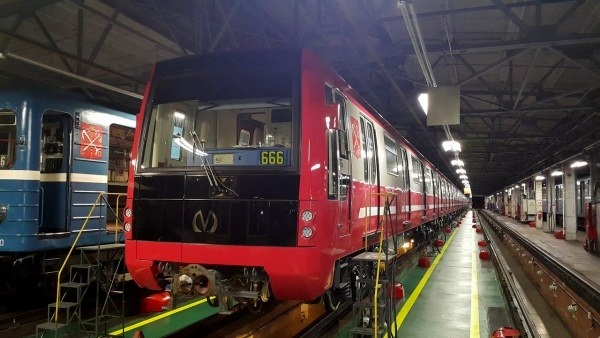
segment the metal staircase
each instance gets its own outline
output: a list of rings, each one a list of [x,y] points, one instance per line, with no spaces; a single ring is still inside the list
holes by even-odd
[[[97,206],[108,205],[106,197],[110,195],[125,196],[122,194],[100,192],[62,264],[57,273],[57,282],[56,301],[48,305],[48,311],[47,322],[36,326],[36,337],[89,336],[99,337],[108,336],[107,331],[110,325],[122,322],[124,298],[124,283],[118,283],[124,281],[124,243],[118,243],[119,238],[118,233],[120,226],[118,206],[116,211],[111,208],[117,221],[115,229],[115,243],[76,247],[77,243]],[[93,313],[84,305],[93,303],[88,299],[95,285],[95,313]],[[79,253],[79,263],[72,265],[71,256],[76,249]],[[62,279],[62,273],[68,266],[69,276],[65,283]],[[117,306],[115,300],[116,295],[121,297],[121,307]],[[117,285],[121,285],[123,289],[119,290],[114,289]]]
[[[69,277],[67,282],[60,283],[59,301],[48,304],[48,322],[37,325],[36,330],[36,337],[60,337],[77,333],[99,337],[105,335],[111,322],[121,318],[122,311],[115,301],[115,296],[123,296],[123,290],[116,290],[115,288],[122,278],[121,270],[124,256],[124,244],[119,243],[76,248],[80,253],[80,264],[69,265]],[[95,313],[84,310],[84,298],[94,290],[96,291]]]
[[[397,240],[393,225],[398,223],[397,213],[392,214],[391,209],[398,210],[398,201],[396,193],[386,193],[369,194],[373,196],[377,196],[383,200],[383,214],[379,219],[376,230],[379,235],[379,241],[376,252],[368,251],[368,242],[365,236],[365,252],[352,258],[357,274],[357,290],[355,302],[353,306],[353,326],[350,330],[350,337],[382,337],[386,335],[394,337],[396,333],[391,331],[395,309],[395,301],[391,295],[394,286],[395,270],[395,263],[398,251]],[[370,228],[367,221],[365,232],[367,235]],[[370,219],[370,213],[366,219]],[[373,209],[369,206],[368,210]]]
[[[392,321],[392,316],[394,312],[393,300],[391,299],[389,288],[392,283],[393,275],[391,272],[396,256],[383,253],[371,252],[365,252],[353,258],[358,270],[358,277],[357,282],[360,286],[356,301],[353,305],[353,326],[350,331],[350,337],[382,337],[389,333],[389,326]],[[382,270],[378,275],[377,270]],[[380,269],[377,269],[378,264]]]

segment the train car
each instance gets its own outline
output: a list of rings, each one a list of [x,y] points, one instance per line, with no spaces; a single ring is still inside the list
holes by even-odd
[[[82,101],[62,93],[39,89],[0,89],[0,275],[2,287],[36,283],[37,279],[30,276],[26,277],[18,271],[20,267],[38,273],[47,272],[45,263],[56,260],[64,250],[71,247],[100,192],[119,191],[125,192],[130,151],[133,141],[136,116]],[[115,219],[103,199],[79,237],[78,246],[115,242]],[[122,231],[116,239],[123,241]]]
[[[575,185],[575,214],[577,218],[577,226],[580,230],[584,230],[585,216],[585,205],[591,202],[592,198],[591,197],[590,180],[589,176],[580,176],[576,178]],[[564,203],[564,186],[561,179],[554,187],[553,199],[554,199],[556,206],[556,221],[557,225],[563,225]],[[548,207],[547,198],[546,196],[543,200],[544,206],[543,212],[547,212]]]
[[[307,50],[287,51],[247,51],[193,56],[163,61],[156,64],[139,113],[129,180],[127,206],[125,210],[126,262],[129,272],[140,287],[156,290],[166,289],[200,296],[216,295],[219,302],[231,299],[257,306],[273,297],[280,300],[313,300],[325,294],[331,305],[339,304],[335,300],[348,295],[352,277],[350,260],[352,256],[375,247],[381,233],[400,245],[423,241],[436,227],[467,206],[468,200],[458,189],[352,90],[348,84]]]

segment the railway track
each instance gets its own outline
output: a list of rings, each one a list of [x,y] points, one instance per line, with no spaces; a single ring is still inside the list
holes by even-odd
[[[284,337],[290,337],[297,336],[304,330],[313,325],[326,314],[325,308],[322,302],[314,304],[309,304],[297,302],[274,302],[266,306],[261,313],[252,313],[245,309],[236,312],[230,315],[222,315],[216,314],[183,329],[172,333],[169,337]]]
[[[598,337],[600,333],[600,315],[597,308],[600,304],[600,291],[597,286],[572,268],[567,266],[555,258],[552,254],[529,239],[497,219],[489,212],[483,210],[480,214],[489,228],[495,233],[506,250],[520,266],[524,274],[539,292],[546,302],[554,311],[568,330],[577,337]]]
[[[5,313],[0,316],[0,337],[22,337],[35,334],[35,329],[36,325],[46,320],[47,314],[47,310],[45,306],[44,308],[39,308],[27,310]]]

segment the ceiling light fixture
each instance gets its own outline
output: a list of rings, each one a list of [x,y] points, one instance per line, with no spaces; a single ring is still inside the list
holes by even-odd
[[[584,161],[575,161],[569,166],[572,168],[578,168],[583,167],[588,165],[588,162]]]
[[[442,146],[444,150],[445,151],[449,151],[460,152],[461,150],[461,144],[458,142],[454,140],[450,140],[442,142]]]
[[[451,160],[451,164],[452,166],[456,166],[463,167],[464,166],[464,162],[462,160],[458,159],[453,159],[455,160]]]
[[[422,109],[426,116],[428,112],[428,94],[426,93],[420,93],[418,96],[418,101],[421,106]]]

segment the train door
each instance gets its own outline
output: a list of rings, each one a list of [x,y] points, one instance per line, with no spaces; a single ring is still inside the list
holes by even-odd
[[[106,209],[106,218],[107,222],[106,229],[109,231],[115,231],[119,225],[116,218],[119,212],[124,209],[126,198],[129,164],[133,142],[134,132],[133,128],[115,124],[111,124],[109,128],[108,168],[108,192],[112,194],[107,196],[107,200],[110,207]],[[114,194],[123,194],[121,195],[112,195]]]
[[[410,192],[410,173],[407,160],[408,159],[406,150],[402,147],[400,147],[400,166],[399,171],[401,178],[401,183],[402,193],[400,194],[399,205],[401,209],[401,219],[404,220],[404,224],[407,225],[410,223],[410,207],[411,203]]]
[[[433,217],[437,219],[440,215],[439,213],[440,199],[440,185],[439,176],[437,172],[436,171],[432,171],[433,177],[433,210]]]
[[[365,206],[366,213],[365,216],[377,216],[374,222],[369,223],[369,230],[373,230],[379,223],[380,206],[379,189],[379,182],[378,165],[377,148],[373,123],[362,116],[360,118],[361,130],[361,134],[363,142],[364,162],[364,176],[365,192],[367,195],[368,205]]]
[[[413,182],[416,186],[413,203],[411,206],[411,211],[417,212],[413,214],[413,216],[417,215],[418,219],[419,224],[423,218],[426,214],[427,207],[426,202],[426,186],[424,176],[424,167],[422,161],[414,157],[412,157]],[[421,211],[420,213],[417,211]]]
[[[424,214],[429,221],[433,216],[433,207],[432,202],[433,204],[434,193],[432,172],[429,167],[423,166],[424,174],[424,180],[425,184],[423,192],[424,194],[424,204],[425,210]]]
[[[555,197],[556,213],[555,211],[556,217],[556,225],[559,226],[563,226],[563,214],[564,210],[563,189],[563,185],[562,183],[555,185]]]
[[[349,156],[347,125],[348,124],[347,117],[346,98],[338,91],[334,91],[333,98],[334,102],[338,107],[338,121],[337,128],[328,130],[328,140],[329,146],[328,153],[330,170],[329,171],[329,198],[337,201],[337,210],[336,220],[339,236],[349,235],[350,231],[351,217],[351,200],[350,195],[351,172]]]
[[[69,229],[71,190],[71,162],[72,118],[67,114],[54,111],[45,111],[42,118],[40,153],[40,206],[39,233],[62,233],[69,234]]]

